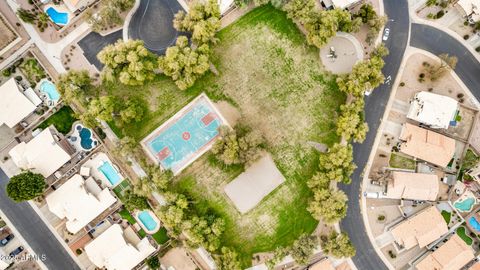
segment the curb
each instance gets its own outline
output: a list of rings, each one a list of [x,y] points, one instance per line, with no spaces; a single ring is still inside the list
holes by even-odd
[[[137,10],[140,4],[140,1],[142,0],[136,0],[135,4],[134,5],[127,15],[124,21],[124,23],[122,29],[122,34],[124,41],[128,41],[128,28],[130,21],[134,14]]]

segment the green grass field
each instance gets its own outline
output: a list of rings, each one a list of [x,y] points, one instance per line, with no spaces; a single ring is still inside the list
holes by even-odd
[[[320,61],[318,49],[307,45],[304,36],[284,13],[269,6],[261,6],[218,33],[219,41],[215,46],[212,61],[220,73],[218,76],[210,73],[199,79],[195,85],[186,91],[179,91],[168,78],[160,77],[140,91],[135,87],[112,85],[103,88],[104,92],[121,96],[136,95],[148,102],[150,111],[141,122],[127,126],[123,129],[113,126],[117,134],[130,136],[138,140],[142,139],[203,91],[214,101],[226,100],[240,111],[243,121],[254,129],[261,131],[267,142],[267,149],[273,157],[277,166],[286,178],[286,182],[265,198],[256,208],[242,216],[225,196],[223,190],[224,186],[242,172],[242,166],[226,168],[213,161],[209,153],[205,154],[177,177],[174,189],[187,194],[192,200],[197,211],[201,213],[214,213],[226,219],[226,230],[222,239],[224,245],[235,247],[240,252],[242,261],[247,267],[254,253],[272,250],[279,246],[289,245],[303,233],[313,231],[318,223],[306,209],[312,194],[306,183],[318,167],[318,154],[308,145],[309,140],[331,145],[339,140],[335,132],[335,121],[340,105],[345,102],[345,95],[339,91],[335,81],[336,77],[325,71]]]
[[[61,108],[55,113],[48,118],[37,127],[44,129],[51,125],[54,125],[57,130],[64,135],[71,131],[72,126],[74,122],[78,120],[75,116],[75,115],[72,109],[68,106],[64,106]]]
[[[463,240],[464,240],[467,245],[471,245],[473,242],[472,238],[467,235],[466,232],[466,228],[462,226],[463,227],[459,227],[456,231],[457,235]]]

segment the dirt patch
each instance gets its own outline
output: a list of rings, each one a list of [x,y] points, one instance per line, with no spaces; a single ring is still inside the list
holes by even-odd
[[[241,115],[240,111],[229,103],[225,101],[220,101],[216,103],[215,104],[216,108],[217,108],[225,119],[226,119],[230,126],[235,126],[235,125],[241,117]]]

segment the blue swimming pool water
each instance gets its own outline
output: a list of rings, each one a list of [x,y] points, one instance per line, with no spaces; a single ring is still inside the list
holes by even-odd
[[[59,100],[60,96],[60,95],[56,89],[56,86],[51,82],[47,80],[45,80],[41,82],[40,87],[40,91],[46,94],[50,100],[57,101]]]
[[[59,12],[54,8],[52,7],[50,7],[46,9],[46,12],[53,22],[59,25],[66,25],[68,22],[68,14],[64,12]]]
[[[92,134],[90,130],[90,129],[84,127],[79,131],[80,143],[82,148],[86,150],[88,150],[92,148],[93,146]]]
[[[113,167],[111,163],[107,161],[106,161],[97,169],[102,172],[111,184],[113,186],[118,183],[121,179],[119,174],[117,172]]]
[[[475,217],[472,216],[468,221],[471,227],[475,229],[478,232],[480,232],[480,224]]]
[[[463,212],[467,212],[471,210],[472,207],[475,202],[475,199],[470,197],[469,197],[460,202],[456,202],[454,203],[454,207]]]
[[[154,220],[149,212],[150,211],[143,211],[139,213],[138,217],[142,223],[149,231],[153,231],[157,226],[157,222]]]
[[[149,148],[158,159],[163,167],[167,169],[171,169],[175,172],[176,169],[180,168],[183,163],[218,135],[218,127],[222,125],[222,121],[207,102],[199,102],[179,119],[148,143]],[[204,117],[211,117],[214,119],[207,124],[203,121]],[[169,153],[165,156],[161,156],[161,153]]]

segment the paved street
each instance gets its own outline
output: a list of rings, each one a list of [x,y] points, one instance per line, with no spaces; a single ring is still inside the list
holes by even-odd
[[[3,212],[12,223],[14,227],[18,230],[34,251],[39,257],[44,253],[46,257],[45,266],[50,270],[72,270],[79,269],[78,265],[73,260],[61,244],[56,239],[52,233],[29,204],[25,202],[16,204],[7,197],[5,190],[8,179],[2,170],[0,170],[0,205]]]
[[[356,256],[352,258],[356,266],[360,270],[381,270],[387,268],[374,249],[367,235],[361,211],[360,198],[360,189],[363,175],[362,172],[365,167],[373,145],[377,131],[392,89],[391,85],[395,81],[408,41],[409,22],[408,5],[406,0],[398,0],[394,1],[384,1],[385,8],[385,12],[390,20],[386,27],[390,28],[390,36],[386,43],[390,53],[385,59],[386,64],[383,70],[385,77],[391,76],[391,84],[384,84],[374,90],[372,94],[365,99],[365,116],[370,129],[365,140],[362,144],[354,144],[354,162],[358,167],[355,171],[352,177],[352,184],[339,186],[347,194],[349,199],[347,216],[342,221],[340,225],[342,230],[347,232],[357,251]]]

